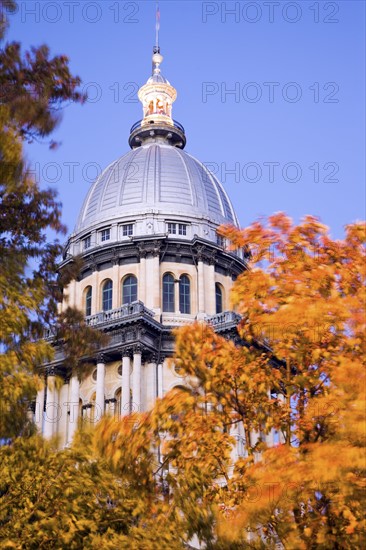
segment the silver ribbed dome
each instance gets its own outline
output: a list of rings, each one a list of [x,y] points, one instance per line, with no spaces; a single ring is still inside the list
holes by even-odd
[[[76,234],[105,222],[120,220],[126,216],[131,217],[154,211],[168,216],[175,215],[193,217],[200,219],[206,218],[216,224],[229,223],[239,225],[231,202],[221,184],[203,164],[179,148],[155,140],[130,151],[107,167],[92,186],[83,204],[75,229]]]

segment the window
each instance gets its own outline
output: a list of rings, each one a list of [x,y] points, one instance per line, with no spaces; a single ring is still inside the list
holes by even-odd
[[[175,293],[174,284],[174,277],[170,274],[165,274],[163,278],[163,312],[175,312],[175,306],[174,291]]]
[[[102,294],[102,309],[103,311],[107,311],[112,309],[112,282],[111,280],[107,280],[103,285]]]
[[[101,242],[104,242],[110,240],[110,228],[108,228],[101,231]]]
[[[86,250],[91,247],[91,236],[86,237],[83,241],[83,249]]]
[[[122,288],[122,304],[129,304],[137,300],[137,280],[135,276],[131,275],[126,277],[123,283]]]
[[[88,286],[90,287],[87,287],[85,295],[85,314],[86,316],[90,316],[91,315],[92,303],[92,287]]]
[[[125,236],[132,236],[133,234],[133,224],[126,224],[122,226],[122,235]]]
[[[169,223],[167,224],[168,226],[168,233],[171,234],[176,234],[176,224],[174,223]]]
[[[217,234],[216,237],[216,241],[219,246],[224,247],[225,247],[225,238],[222,236]]]
[[[181,275],[179,283],[179,308],[181,313],[188,314],[190,313],[190,281],[187,275]]]
[[[215,287],[216,305],[216,314],[222,313],[223,311],[223,294],[222,289],[220,285],[216,283]]]
[[[167,230],[168,234],[172,234],[187,235],[187,224],[169,222],[168,224],[167,222]]]

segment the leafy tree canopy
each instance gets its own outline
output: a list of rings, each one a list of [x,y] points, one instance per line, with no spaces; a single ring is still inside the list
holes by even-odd
[[[41,189],[31,176],[23,152],[23,143],[25,139],[48,137],[60,119],[60,109],[65,102],[72,101],[82,103],[84,98],[78,90],[80,79],[71,74],[68,67],[68,59],[64,56],[50,57],[48,48],[44,45],[23,54],[19,42],[14,42],[4,45],[0,53],[0,290],[0,350],[1,354],[0,371],[0,438],[10,438],[30,429],[27,420],[27,409],[37,390],[43,383],[37,373],[37,368],[52,357],[52,348],[42,339],[44,327],[48,325],[59,327],[62,337],[74,345],[66,349],[66,353],[75,351],[76,330],[67,338],[65,326],[82,327],[84,339],[84,351],[93,343],[98,344],[98,338],[90,334],[85,342],[86,332],[79,312],[68,309],[58,318],[57,305],[62,296],[62,289],[75,275],[79,266],[78,260],[61,277],[57,275],[57,262],[61,252],[61,246],[57,239],[51,243],[47,242],[47,230],[52,230],[60,235],[65,234],[65,228],[61,222],[61,207],[54,189]],[[15,6],[14,2],[1,0],[0,5],[1,20],[0,36],[3,40],[7,24],[5,17]]]

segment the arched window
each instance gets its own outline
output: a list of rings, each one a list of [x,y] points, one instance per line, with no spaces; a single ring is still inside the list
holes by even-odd
[[[190,281],[188,275],[181,275],[179,282],[179,307],[180,313],[190,314],[191,310],[190,303]]]
[[[170,274],[165,274],[163,277],[163,312],[175,312],[174,287],[174,277]]]
[[[91,315],[92,307],[92,287],[90,286],[88,287],[87,288],[85,294],[85,314],[86,316],[90,316]]]
[[[221,286],[217,282],[215,285],[216,306],[216,314],[222,313],[223,311],[223,294]]]
[[[112,286],[112,281],[108,279],[103,285],[102,294],[102,309],[103,311],[107,311],[112,309],[112,297],[113,293]]]
[[[122,304],[129,304],[137,300],[137,279],[134,275],[129,275],[124,279],[122,287]]]

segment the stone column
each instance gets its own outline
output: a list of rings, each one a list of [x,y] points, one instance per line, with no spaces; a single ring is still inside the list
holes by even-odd
[[[180,287],[179,280],[175,280],[174,285],[174,296],[175,310],[175,314],[179,314],[180,312],[180,308],[179,291]]]
[[[138,299],[144,303],[145,305],[146,299],[146,259],[145,255],[141,255],[140,258],[139,271],[138,292]]]
[[[90,282],[92,289],[92,299],[91,310],[91,314],[94,315],[100,311],[99,303],[100,301],[99,291],[98,278],[98,271],[95,270],[92,275],[91,284]]]
[[[145,394],[145,410],[150,410],[153,406],[156,400],[157,394],[157,388],[156,373],[157,369],[156,360],[155,356],[152,356],[145,370],[145,385],[146,389]]]
[[[160,294],[160,288],[161,284],[160,277],[160,262],[159,251],[156,251],[153,257],[152,266],[152,271],[151,275],[153,282],[153,309],[161,311]]]
[[[112,309],[116,309],[121,306],[122,299],[121,292],[119,276],[119,269],[118,260],[114,260],[113,263],[111,280],[113,285],[112,289]]]
[[[157,392],[158,398],[162,398],[163,396],[163,369],[164,357],[161,357],[157,368]]]
[[[67,285],[66,290],[66,294],[65,298],[61,304],[61,309],[62,311],[68,307],[71,306],[71,307],[75,307],[78,302],[78,286],[75,280],[73,280]]]
[[[141,412],[141,376],[142,350],[141,346],[135,346],[133,353],[133,370],[132,393],[132,412]]]
[[[50,439],[54,434],[54,428],[56,427],[57,419],[57,414],[56,391],[55,384],[56,380],[55,373],[53,369],[49,369],[47,376],[46,405],[44,416],[44,428],[43,432],[46,439]]]
[[[130,355],[129,350],[123,350],[122,355],[122,384],[121,407],[121,415],[124,416],[130,414]]]
[[[105,357],[101,353],[97,359],[97,372],[96,391],[95,412],[95,416],[94,421],[97,422],[100,420],[105,411]]]
[[[155,280],[153,272],[154,266],[153,257],[148,257],[145,261],[145,271],[146,275],[145,286],[145,305],[150,309],[154,309],[154,296],[155,290],[154,288]]]
[[[45,387],[44,387],[38,391],[37,394],[35,409],[35,417],[34,421],[39,433],[43,433],[43,423],[44,403],[45,391]]]
[[[239,436],[240,438],[238,426],[239,425],[235,424],[229,428],[230,434],[230,436],[234,437],[236,443],[233,446],[231,452],[231,460],[234,462],[238,459],[239,455],[238,449],[239,443]]]
[[[205,299],[204,276],[204,267],[203,260],[199,258],[198,263],[198,309],[198,315],[200,319],[203,315],[205,311]]]
[[[78,425],[79,409],[79,404],[80,394],[79,396],[80,388],[80,384],[77,375],[73,375],[70,380],[69,385],[69,398],[68,409],[69,421],[68,438],[68,443],[72,442],[73,437]]]
[[[211,261],[209,266],[207,266],[207,270],[206,293],[206,298],[205,302],[206,306],[206,313],[209,315],[213,315],[216,313],[215,294],[215,268],[214,261]]]
[[[65,446],[67,442],[68,416],[67,412],[68,410],[68,405],[64,405],[68,402],[69,389],[68,384],[65,380],[59,392],[59,417],[57,425],[57,434],[59,443],[61,447]]]

